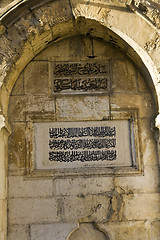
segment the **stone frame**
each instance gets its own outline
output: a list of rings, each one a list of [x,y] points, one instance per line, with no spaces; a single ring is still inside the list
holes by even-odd
[[[131,150],[132,154],[135,154],[135,157],[132,158],[132,166],[128,167],[124,166],[109,166],[105,168],[103,167],[95,168],[91,167],[90,169],[86,168],[80,169],[47,169],[41,170],[36,168],[35,163],[34,140],[34,123],[43,122],[56,122],[55,116],[53,112],[25,112],[26,120],[26,177],[52,177],[75,176],[81,176],[104,175],[106,176],[111,175],[118,175],[122,176],[126,175],[141,174],[143,173],[143,165],[141,161],[140,146],[140,142],[138,122],[138,109],[121,109],[119,110],[113,110],[110,119],[106,120],[131,120],[130,128],[131,140],[130,144],[132,149]]]

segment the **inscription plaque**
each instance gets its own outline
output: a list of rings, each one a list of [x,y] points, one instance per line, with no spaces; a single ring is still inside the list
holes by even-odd
[[[34,123],[35,147],[35,160],[37,169],[55,169],[70,168],[93,167],[127,166],[132,166],[132,154],[131,137],[130,124],[128,120],[114,120],[112,121],[97,121],[75,122],[43,122]]]
[[[109,82],[109,63],[108,61],[102,62],[93,62],[95,61],[90,62],[90,61],[86,62],[80,61],[82,62],[57,62],[53,64],[52,75],[51,77],[53,82],[53,91],[55,94],[58,93],[75,93],[85,92],[104,91],[108,90]]]

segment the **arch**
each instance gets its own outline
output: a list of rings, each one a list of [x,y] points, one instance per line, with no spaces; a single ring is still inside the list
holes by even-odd
[[[157,102],[157,109],[160,104],[159,94],[160,90],[159,85],[159,76],[158,72],[160,64],[159,53],[160,49],[156,41],[160,34],[158,29],[151,22],[147,21],[141,14],[137,14],[133,11],[122,1],[112,1],[108,2],[100,1],[98,4],[93,1],[78,0],[58,1],[49,0],[45,1],[27,0],[17,0],[1,11],[0,22],[0,109],[1,119],[4,121],[0,121],[0,130],[8,127],[7,118],[7,113],[10,93],[19,75],[26,65],[39,53],[44,49],[54,43],[64,38],[78,34],[87,35],[102,39],[107,42],[120,49],[134,61],[148,81]],[[0,236],[1,239],[6,239],[6,233],[7,225],[5,220],[7,212],[6,205],[6,186],[4,186],[0,195],[0,213],[3,206],[5,210],[0,219],[0,227],[1,225]],[[0,142],[5,143],[0,154],[1,161],[4,161],[0,165],[1,169],[3,168],[4,173],[1,177],[0,182],[5,182],[7,175],[7,147],[6,149],[8,132],[6,130],[6,137],[0,135]],[[132,1],[125,1],[130,3]]]
[[[159,36],[158,30],[155,27],[133,12],[121,3],[116,7],[111,4],[106,4],[102,3],[96,4],[92,1],[87,4],[85,1],[72,1],[64,3],[60,1],[44,1],[46,2],[40,1],[37,5],[37,1],[20,1],[10,9],[7,8],[3,13],[0,19],[1,21],[1,47],[4,47],[1,50],[1,94],[6,100],[6,102],[1,100],[0,105],[4,115],[7,116],[7,108],[4,106],[8,105],[9,95],[17,78],[20,73],[28,63],[32,59],[41,51],[52,43],[56,42],[68,36],[79,34],[90,35],[94,37],[101,38],[125,52],[138,66],[148,81],[154,93],[154,97],[159,101],[159,80],[157,68],[160,64],[153,51],[146,51],[149,42],[153,42],[155,37]],[[143,30],[139,33],[137,29]],[[129,16],[130,21],[126,21]],[[151,35],[147,35],[149,31]]]

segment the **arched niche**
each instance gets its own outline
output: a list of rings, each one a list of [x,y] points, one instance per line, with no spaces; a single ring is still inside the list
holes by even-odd
[[[68,37],[76,35],[82,35],[103,40],[117,48],[119,48],[128,56],[132,59],[139,68],[149,85],[158,107],[159,105],[159,89],[158,74],[157,70],[159,66],[159,61],[157,57],[156,49],[151,50],[146,48],[150,43],[154,43],[158,33],[154,27],[139,16],[127,9],[123,4],[117,8],[102,4],[100,10],[98,5],[96,5],[91,2],[86,9],[86,2],[79,4],[72,2],[70,6],[69,1],[64,5],[57,1],[37,4],[32,2],[24,1],[20,3],[17,0],[17,4],[5,9],[1,17],[1,44],[2,48],[1,61],[1,88],[0,93],[1,119],[1,129],[7,128],[7,136],[9,130],[7,113],[10,94],[17,79],[23,71],[29,62],[48,46]],[[7,138],[2,134],[2,147],[1,156],[2,170],[3,174],[1,174],[2,180],[1,182],[6,182],[7,178],[6,172],[7,166]],[[2,221],[6,218],[6,210],[4,210],[1,221],[2,231],[1,230],[2,240],[6,235],[6,221]],[[6,201],[7,197],[6,192],[6,184],[4,183],[2,189],[1,206],[6,209]],[[138,37],[143,35],[143,39]],[[130,21],[126,20],[130,17]]]

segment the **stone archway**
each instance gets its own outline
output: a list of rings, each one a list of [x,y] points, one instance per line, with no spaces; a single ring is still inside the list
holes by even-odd
[[[2,228],[0,237],[5,239],[6,233],[6,220],[4,224],[4,218],[6,218],[6,187],[5,183],[7,179],[6,171],[7,169],[7,137],[9,132],[3,129],[9,129],[7,119],[7,113],[9,97],[15,82],[23,69],[37,54],[52,43],[56,42],[68,36],[72,36],[78,34],[89,35],[93,37],[102,38],[107,42],[121,49],[138,65],[147,79],[155,97],[158,101],[159,106],[159,94],[158,69],[160,65],[158,57],[159,53],[158,46],[152,49],[151,47],[159,36],[157,29],[139,16],[128,9],[124,3],[119,3],[114,6],[113,3],[107,4],[101,3],[95,4],[92,0],[89,4],[84,1],[71,1],[66,2],[54,1],[48,1],[45,3],[35,3],[26,1],[22,1],[16,5],[4,11],[1,17],[1,26],[0,30],[1,34],[1,76],[0,103],[1,123],[0,127],[1,131],[1,154],[2,172],[1,176],[3,184],[1,192],[1,209],[4,209],[1,219],[0,224]],[[143,35],[142,31],[136,29],[143,29]],[[159,117],[157,124],[159,127]],[[127,21],[129,16],[130,21]]]

